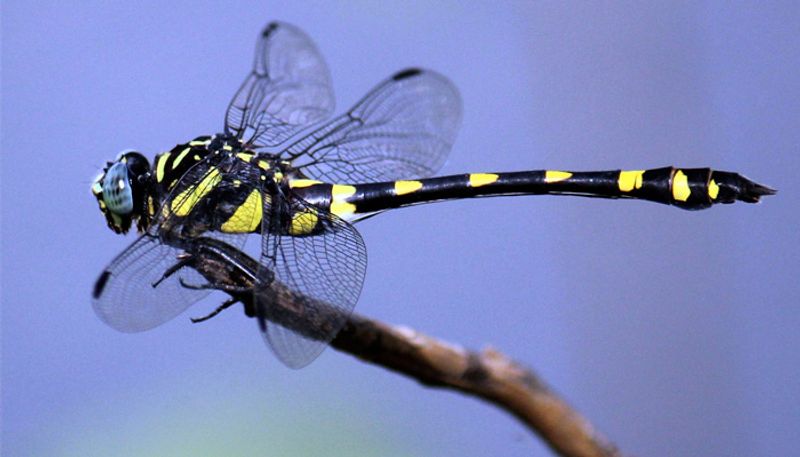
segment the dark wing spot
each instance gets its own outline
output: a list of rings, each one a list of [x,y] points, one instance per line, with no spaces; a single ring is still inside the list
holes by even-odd
[[[266,26],[262,32],[262,36],[265,37],[269,36],[272,33],[278,28],[279,24],[276,22],[271,22]]]
[[[415,76],[421,73],[422,70],[415,68],[410,68],[401,71],[395,74],[392,78],[393,80],[397,81]]]
[[[100,276],[97,280],[94,286],[93,291],[93,295],[92,293],[94,299],[98,299],[102,294],[105,286],[107,282],[110,277],[111,273],[110,271],[106,270]]]

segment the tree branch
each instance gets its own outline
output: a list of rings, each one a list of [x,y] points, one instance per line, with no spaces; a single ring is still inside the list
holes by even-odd
[[[329,305],[300,298],[295,291],[274,280],[268,297],[261,297],[259,302],[271,304],[270,310],[261,310],[269,319],[312,339],[331,322],[346,320],[344,326],[330,345],[338,350],[412,378],[427,386],[452,389],[481,398],[511,413],[542,438],[559,455],[581,457],[622,456],[621,452],[590,425],[585,419],[554,392],[532,371],[492,348],[477,353],[404,327],[395,327],[357,315],[343,316]],[[247,315],[254,315],[253,290],[258,264],[245,254],[217,240],[202,237],[188,254],[190,265],[213,284],[219,286],[244,304]]]

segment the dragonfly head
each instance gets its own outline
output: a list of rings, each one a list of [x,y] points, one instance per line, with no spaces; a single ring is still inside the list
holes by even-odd
[[[148,204],[152,206],[150,164],[143,155],[135,151],[128,150],[120,153],[116,160],[108,163],[102,172],[95,180],[91,188],[93,195],[97,198],[100,209],[106,218],[109,227],[116,233],[126,233],[130,228],[134,220],[138,219],[137,227],[141,231],[146,229],[151,217],[152,212],[148,210]]]

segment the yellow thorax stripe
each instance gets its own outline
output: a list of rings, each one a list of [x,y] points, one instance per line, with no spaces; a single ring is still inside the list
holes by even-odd
[[[262,200],[260,190],[254,188],[250,193],[244,203],[239,206],[234,213],[221,227],[223,232],[232,233],[248,233],[252,232],[260,225],[262,217]]]
[[[254,155],[253,153],[244,152],[240,152],[235,155],[241,160],[245,162],[249,162],[253,159]]]
[[[161,183],[164,177],[165,169],[166,162],[170,154],[169,152],[165,152],[159,156],[156,166],[156,178],[157,182]]]
[[[215,167],[209,170],[199,184],[189,186],[184,190],[171,201],[169,206],[174,213],[178,216],[183,217],[189,214],[198,201],[205,197],[221,180],[220,171]]]
[[[317,225],[318,217],[313,208],[309,208],[308,210],[300,211],[293,214],[291,225],[289,229],[289,235],[303,235],[311,233]]]
[[[177,168],[186,155],[192,150],[189,146],[179,153],[179,154],[174,160],[171,167],[173,169]]]

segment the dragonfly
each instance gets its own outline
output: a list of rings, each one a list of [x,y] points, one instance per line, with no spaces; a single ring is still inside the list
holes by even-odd
[[[365,276],[368,256],[363,239],[353,224],[390,209],[446,200],[495,196],[560,195],[647,200],[692,210],[738,201],[754,203],[776,191],[735,173],[702,168],[668,167],[644,170],[579,171],[551,170],[470,173],[433,177],[445,162],[460,126],[462,104],[458,90],[447,78],[431,70],[414,68],[399,71],[373,88],[347,112],[333,118],[334,99],[329,70],[313,41],[296,26],[272,21],[259,34],[252,68],[228,105],[221,133],[197,137],[156,156],[151,164],[142,153],[128,149],[106,164],[91,189],[111,231],[123,234],[134,228],[141,235],[104,269],[93,287],[93,308],[102,321],[121,332],[142,332],[169,321],[222,285],[211,283],[193,267],[192,257],[224,245],[216,254],[244,249],[248,234],[259,235],[258,267],[252,286],[253,305],[244,311],[256,320],[262,336],[279,360],[291,368],[301,368],[315,359],[342,328],[359,299]],[[289,297],[298,310],[324,317],[324,324],[310,331],[279,317],[276,308],[282,298]],[[235,303],[233,297],[195,323],[212,317]],[[319,313],[321,303],[331,312]]]

